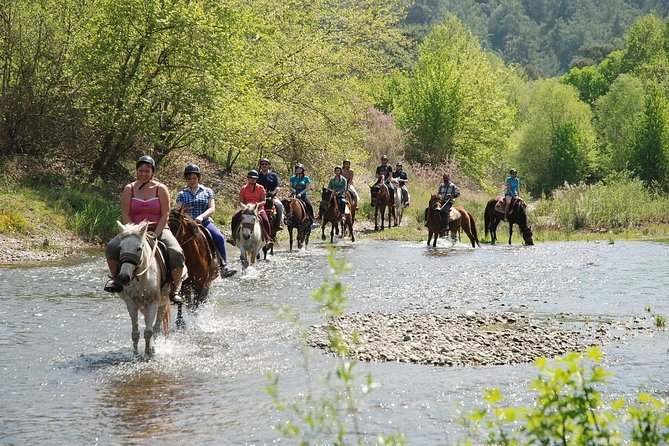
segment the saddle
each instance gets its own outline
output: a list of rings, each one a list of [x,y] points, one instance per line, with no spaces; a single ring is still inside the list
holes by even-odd
[[[504,214],[504,197],[502,197],[496,202],[494,210],[499,213]],[[517,201],[521,199],[517,197],[513,197],[510,202],[508,211],[507,215],[511,215],[512,214],[517,202]]]
[[[169,257],[167,247],[161,240],[148,236],[147,235],[147,239],[152,250],[156,242],[158,245],[156,251],[159,254],[156,260],[158,267],[159,267],[162,279],[161,286],[172,282],[171,278],[169,261]]]

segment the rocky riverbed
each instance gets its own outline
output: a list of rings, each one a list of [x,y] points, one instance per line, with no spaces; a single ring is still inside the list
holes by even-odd
[[[650,330],[652,326],[650,319],[638,319],[627,321],[608,320],[590,321],[578,321],[575,315],[561,315],[539,318],[526,314],[511,312],[496,312],[488,314],[441,314],[421,313],[393,314],[377,313],[344,315],[333,319],[329,325],[318,325],[310,328],[309,345],[332,352],[328,336],[328,329],[334,327],[343,338],[351,357],[364,361],[414,363],[441,366],[475,366],[529,363],[540,357],[554,358],[572,351],[581,351],[590,346],[603,344],[619,338],[624,334]]]
[[[95,246],[73,235],[66,235],[60,236],[52,234],[48,237],[23,237],[23,238],[0,235],[0,264],[16,264],[23,263],[28,264],[60,260],[64,258],[81,252],[86,249],[94,248]]]

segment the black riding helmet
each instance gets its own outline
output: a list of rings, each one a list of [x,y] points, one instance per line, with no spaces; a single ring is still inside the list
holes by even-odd
[[[247,174],[247,178],[253,178],[257,179],[259,175],[257,171],[255,170],[249,170]]]
[[[190,174],[196,173],[199,178],[201,175],[201,171],[198,165],[194,164],[188,164],[185,168],[184,173],[184,177],[186,177]]]
[[[147,155],[143,155],[137,160],[136,165],[136,169],[137,169],[143,164],[147,164],[151,166],[153,171],[154,172],[155,172],[156,166],[155,160],[150,156]]]

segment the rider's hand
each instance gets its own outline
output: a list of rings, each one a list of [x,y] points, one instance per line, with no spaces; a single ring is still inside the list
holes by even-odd
[[[153,238],[157,238],[159,236],[153,231],[147,231],[147,235],[148,235]]]
[[[203,220],[200,216],[199,216],[195,218],[196,223],[201,224],[202,224]]]

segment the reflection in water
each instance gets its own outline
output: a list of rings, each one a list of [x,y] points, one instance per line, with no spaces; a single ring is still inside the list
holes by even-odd
[[[107,418],[118,435],[123,438],[151,438],[159,436],[169,436],[170,433],[182,429],[175,427],[175,421],[178,417],[180,404],[186,404],[187,395],[182,384],[178,380],[164,372],[146,367],[109,382],[100,397],[100,405],[103,417]]]
[[[281,374],[282,393],[295,396],[304,392],[305,372],[317,377],[332,369],[332,357],[314,350],[306,372],[293,326],[277,318],[276,309],[287,305],[298,311],[305,325],[323,323],[317,303],[310,298],[328,271],[325,246],[316,241],[305,250],[288,253],[281,247],[267,262],[261,261],[246,276],[214,281],[210,300],[197,315],[187,314],[187,329],[156,340],[156,357],[149,362],[132,357],[129,317],[123,301],[102,291],[107,271],[102,254],[77,264],[0,270],[0,359],[0,392],[9,402],[0,412],[1,442],[8,444],[71,444],[153,442],[201,444],[272,444],[277,438],[271,427],[280,419],[264,391],[266,370]],[[575,320],[609,319],[626,321],[646,315],[646,305],[656,314],[669,315],[668,287],[669,246],[656,243],[546,243],[530,247],[498,245],[472,249],[461,242],[452,247],[449,241],[432,250],[422,242],[343,242],[336,254],[349,260],[353,269],[342,278],[347,288],[347,312],[365,314],[376,311],[388,313],[413,312],[440,314],[489,313],[495,311],[514,311],[530,315],[563,314],[565,326]],[[436,445],[446,444],[459,429],[456,421],[459,405],[470,406],[481,400],[482,388],[497,386],[513,401],[527,401],[526,382],[537,375],[530,365],[494,367],[438,367],[389,363],[360,363],[356,370],[362,376],[369,372],[383,388],[371,394],[361,409],[361,429],[368,433],[401,430],[413,444]],[[605,347],[607,367],[614,373],[610,394],[623,397],[640,389],[659,395],[669,387],[666,369],[668,331],[655,331],[645,337],[625,331],[622,340]]]

